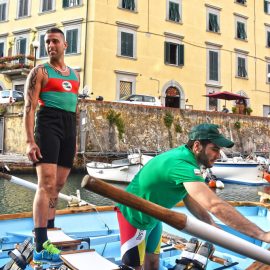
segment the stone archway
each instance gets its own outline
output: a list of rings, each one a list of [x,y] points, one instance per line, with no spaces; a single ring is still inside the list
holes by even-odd
[[[175,87],[172,86],[167,89],[165,95],[166,93],[165,102],[165,107],[181,108],[180,107],[180,94],[179,90]]]
[[[183,90],[182,89],[181,85],[177,82],[173,80],[172,80],[168,82],[163,86],[162,91],[163,105],[164,103],[166,107],[170,107],[184,109],[185,107],[185,95]]]

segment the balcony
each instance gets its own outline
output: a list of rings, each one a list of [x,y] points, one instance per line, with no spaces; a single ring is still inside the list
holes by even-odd
[[[0,74],[2,74],[7,77],[11,80],[20,79],[25,79],[30,71],[33,67],[34,56],[30,55],[24,55],[20,54],[20,55],[11,56],[3,57],[0,58]]]

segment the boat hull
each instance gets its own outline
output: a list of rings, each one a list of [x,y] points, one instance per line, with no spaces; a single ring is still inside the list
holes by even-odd
[[[266,180],[261,177],[260,176],[259,164],[255,163],[240,163],[220,162],[216,162],[212,168],[211,169],[212,174],[216,176],[216,178],[220,180],[225,183],[230,183],[246,185],[265,185],[269,184]]]
[[[59,211],[56,217],[56,226],[61,227],[64,232],[76,239],[90,239],[90,248],[94,249],[105,258],[112,258],[115,263],[120,264],[120,243],[119,230],[115,211],[113,211],[114,206],[102,207],[97,207],[95,211],[93,207],[86,206],[82,207],[75,207]],[[32,237],[32,233],[33,223],[31,214],[22,213],[17,215],[4,215],[0,216],[0,238],[1,242],[0,261],[0,268],[9,260],[7,252],[12,249],[16,243],[23,242],[26,237]],[[269,214],[266,208],[250,203],[250,206],[238,206],[237,210],[266,231],[270,231]],[[237,269],[245,269],[255,261],[220,247],[216,246],[215,255],[221,258],[229,258],[233,262],[238,261]],[[164,249],[160,256],[160,270],[167,270],[175,265],[175,259],[179,258],[181,251],[172,249],[168,251]],[[234,231],[226,226],[221,222],[215,219],[218,225],[224,229],[252,243],[266,247],[266,244],[254,239]],[[190,239],[190,235],[177,230],[166,224],[163,224],[163,230],[169,233],[186,239]],[[220,267],[219,263],[209,261],[206,269],[211,270]],[[172,210],[190,215],[188,210],[184,207],[177,207]],[[87,241],[82,241],[82,248],[89,248]],[[31,269],[29,266],[27,269]]]

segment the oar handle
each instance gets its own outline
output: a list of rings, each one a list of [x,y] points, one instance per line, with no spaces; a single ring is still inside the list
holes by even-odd
[[[98,194],[111,199],[119,203],[122,203],[130,207],[145,213],[158,219],[180,230],[184,228],[186,224],[187,217],[185,214],[177,213],[168,209],[155,204],[144,199],[140,198],[121,189],[90,176],[86,175],[83,179],[81,185],[84,188],[90,191],[92,191]]]

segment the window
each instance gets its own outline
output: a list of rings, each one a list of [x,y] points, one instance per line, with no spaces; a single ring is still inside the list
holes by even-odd
[[[66,40],[68,44],[68,46],[66,50],[66,54],[78,53],[78,29],[71,29],[66,31]]]
[[[0,0],[0,21],[6,21],[7,19],[7,1],[5,0]]]
[[[2,57],[6,54],[4,54],[5,50],[4,52],[5,46],[4,47],[5,43],[1,41],[0,41],[0,57]]]
[[[76,6],[82,5],[81,4],[81,0],[63,0],[63,8],[71,7]]]
[[[184,45],[171,42],[165,42],[165,64],[169,64],[173,65],[180,66],[184,65]]]
[[[236,0],[236,3],[243,4],[243,5],[246,4],[246,0]]]
[[[29,16],[29,0],[18,0],[18,18],[23,17]]]
[[[267,67],[266,78],[266,82],[269,83],[270,83],[270,63],[267,63]]]
[[[118,50],[117,54],[120,56],[134,58],[136,58],[136,31],[132,29],[122,27],[118,29]]]
[[[219,14],[218,10],[209,10],[207,14],[208,14],[207,26],[207,30],[209,31],[218,33],[220,29],[219,24]]]
[[[43,34],[42,32],[39,36],[39,44],[40,42],[39,51],[39,58],[46,57],[47,55],[47,53],[45,47],[45,41],[44,39],[45,35],[45,31]]]
[[[136,3],[135,0],[121,0],[121,8],[131,10],[131,11],[135,11],[136,7]]]
[[[209,49],[208,62],[208,81],[213,81],[218,82],[219,80],[219,53],[218,51],[210,50]]]
[[[266,46],[269,47],[270,47],[270,30],[266,32]]]
[[[268,14],[270,14],[270,0],[264,0],[264,12]]]
[[[207,101],[206,108],[208,111],[218,111],[219,103],[218,104],[218,99],[216,98],[211,97],[207,97]],[[215,92],[219,92],[215,89],[207,89],[207,95],[210,94],[214,94]]]
[[[121,32],[121,55],[124,56],[133,57],[133,34],[129,33]]]
[[[180,22],[181,20],[181,0],[167,0],[167,20],[176,22]]]
[[[20,38],[16,38],[16,54],[19,55],[19,54],[26,55],[27,42],[27,38],[25,37],[18,37]],[[19,59],[19,63],[25,63],[25,58],[21,58],[23,59]]]
[[[122,97],[130,95],[132,92],[132,82],[126,81],[121,81],[120,79],[120,96],[118,97],[122,98]]]
[[[135,93],[136,85],[136,76],[138,76],[138,74],[137,73],[133,73],[122,71],[115,70],[116,76],[116,99],[118,100],[126,96],[130,96],[131,94]]]
[[[239,39],[245,40],[247,39],[246,28],[246,24],[243,22],[237,21],[237,30],[236,37]]]
[[[41,0],[41,12],[43,12],[52,11],[54,8],[54,0]]]
[[[240,56],[238,56],[237,59],[237,77],[246,78],[248,74],[247,75],[247,70],[246,57]]]

